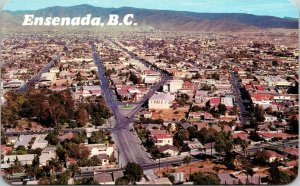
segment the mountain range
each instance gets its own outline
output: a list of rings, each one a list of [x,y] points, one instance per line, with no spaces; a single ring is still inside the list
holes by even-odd
[[[56,6],[43,9],[26,11],[5,11],[1,12],[2,26],[2,30],[10,31],[11,30],[23,29],[22,24],[24,18],[24,14],[33,14],[37,17],[71,17],[86,16],[86,14],[92,14],[92,17],[102,17],[107,19],[110,14],[117,14],[122,17],[127,14],[134,14],[135,20],[139,25],[137,28],[142,31],[143,30],[177,31],[188,31],[211,32],[228,32],[252,30],[253,31],[258,30],[275,28],[294,29],[298,29],[298,19],[282,18],[271,16],[259,16],[250,14],[238,13],[199,13],[183,11],[160,10],[142,9],[129,7],[113,8],[102,8],[84,4],[70,7],[62,7]],[[85,27],[84,29],[96,30],[103,29],[98,27]],[[56,29],[64,29],[64,27],[56,27]],[[128,27],[121,27],[120,29],[128,29]],[[35,29],[38,27],[29,27]]]

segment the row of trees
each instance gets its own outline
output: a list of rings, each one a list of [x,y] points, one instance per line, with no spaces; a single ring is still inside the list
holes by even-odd
[[[36,89],[31,89],[25,93],[12,92],[8,92],[5,96],[7,102],[2,108],[2,116],[1,114],[2,124],[6,127],[16,127],[18,119],[25,118],[34,119],[43,125],[47,127],[54,127],[65,123],[69,123],[73,127],[82,127],[86,125],[89,120],[89,116],[91,116],[91,122],[95,125],[101,125],[105,123],[105,119],[110,118],[112,114],[109,109],[105,104],[103,97],[98,97],[94,100],[89,100],[85,103],[81,103],[76,105],[73,98],[70,90],[66,90],[59,92],[55,92],[50,90],[44,89],[34,90]],[[76,121],[75,123],[71,121]]]

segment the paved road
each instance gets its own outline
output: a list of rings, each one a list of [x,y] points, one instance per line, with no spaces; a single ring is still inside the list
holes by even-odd
[[[233,86],[233,88],[234,94],[236,99],[235,100],[238,106],[240,111],[239,112],[240,120],[242,124],[242,125],[246,125],[247,123],[247,118],[249,115],[247,111],[246,111],[241,98],[240,87],[237,76],[236,75],[233,71],[231,74],[231,82]]]
[[[40,78],[42,74],[48,72],[51,67],[61,58],[61,53],[59,53],[46,65],[32,78],[25,84],[21,87],[19,88],[19,92],[23,93],[24,92],[31,86],[29,85],[36,83]],[[70,46],[70,42],[69,44],[66,44],[65,47],[69,47]]]
[[[138,60],[146,66],[156,70],[161,73],[161,81],[154,85],[148,92],[140,101],[135,103],[131,103],[131,105],[136,105],[128,114],[124,115],[120,112],[118,106],[124,104],[115,100],[112,92],[109,86],[109,81],[105,74],[104,67],[99,56],[96,51],[94,43],[92,45],[92,49],[94,61],[98,68],[99,77],[101,82],[101,86],[104,98],[108,106],[109,106],[115,117],[115,127],[111,130],[113,139],[114,139],[119,149],[120,157],[120,166],[125,166],[129,162],[135,162],[141,165],[144,165],[153,163],[153,160],[151,160],[149,155],[144,149],[141,144],[140,140],[137,135],[130,131],[131,125],[133,123],[135,114],[140,111],[140,110],[147,100],[163,85],[168,81],[171,77],[163,71],[153,66],[148,62],[141,59],[120,46],[116,43],[112,42],[120,48],[123,52],[127,53],[134,59]]]
[[[116,143],[120,154],[120,163],[119,161],[120,166],[125,166],[129,162],[135,162],[142,165],[144,164],[151,163],[152,161],[139,143],[137,136],[133,135],[133,133],[129,131],[130,127],[129,127],[132,122],[133,118],[132,116],[125,116],[121,114],[118,108],[118,102],[114,98],[112,92],[109,87],[109,82],[108,78],[104,75],[104,67],[97,53],[94,45],[92,45],[92,49],[94,61],[98,68],[98,74],[101,82],[101,87],[106,104],[108,105],[115,117],[115,125],[117,130],[112,130],[112,136]],[[139,109],[142,105],[140,102]]]

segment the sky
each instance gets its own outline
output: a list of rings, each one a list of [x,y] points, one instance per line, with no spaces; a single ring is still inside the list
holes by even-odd
[[[54,6],[70,6],[83,4],[87,4],[95,6],[102,7],[116,8],[125,6],[130,7],[153,9],[168,10],[189,11],[193,12],[214,13],[246,13],[258,15],[267,15],[279,17],[289,17],[298,18],[299,16],[298,10],[295,4],[292,1],[294,0],[183,0],[115,0],[4,0],[9,2],[5,5],[3,9],[15,11],[16,10],[34,10]]]

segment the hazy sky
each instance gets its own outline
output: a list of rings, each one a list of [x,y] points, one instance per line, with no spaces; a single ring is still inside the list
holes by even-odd
[[[186,11],[201,12],[224,13],[246,13],[260,15],[268,15],[280,17],[293,17],[298,18],[299,14],[296,6],[291,2],[294,0],[9,0],[7,4],[4,7],[5,10],[32,10],[39,9],[47,7],[56,6],[70,6],[84,4],[89,4],[94,6],[103,7],[116,7],[114,8],[125,6],[132,7],[153,9],[174,10]]]

